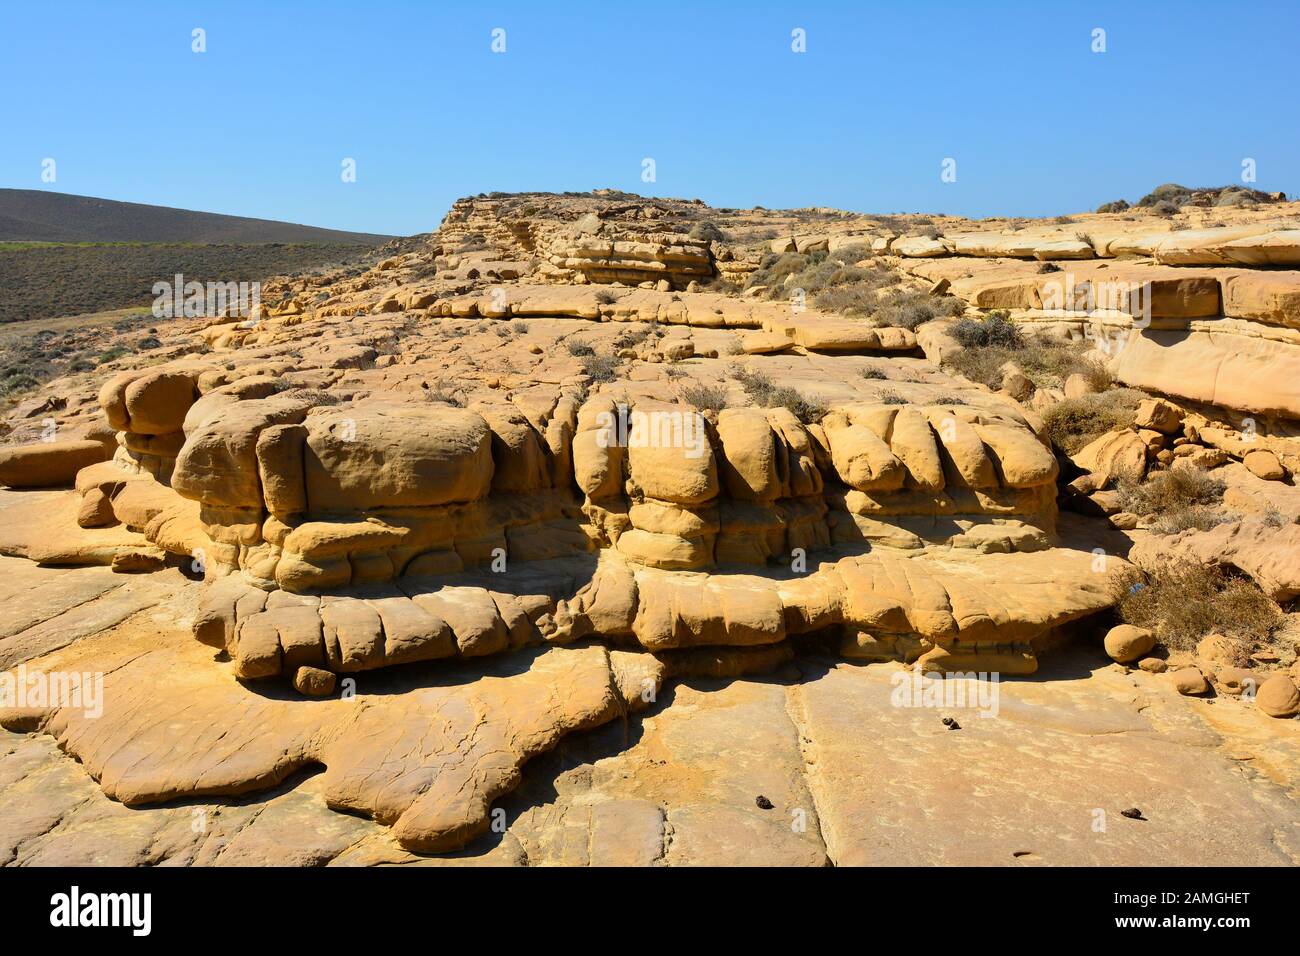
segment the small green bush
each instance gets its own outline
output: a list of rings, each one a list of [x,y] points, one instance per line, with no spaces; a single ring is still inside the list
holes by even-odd
[[[123,346],[114,346],[101,353],[97,358],[98,364],[104,364],[123,357],[130,354],[129,350]]]

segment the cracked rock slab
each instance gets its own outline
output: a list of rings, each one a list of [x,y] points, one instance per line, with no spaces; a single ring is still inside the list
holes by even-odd
[[[37,726],[82,763],[107,796],[131,806],[215,796],[235,796],[271,789],[299,770],[323,764],[322,791],[330,807],[369,816],[391,827],[402,846],[427,852],[456,849],[486,829],[491,802],[518,784],[519,765],[571,732],[596,726],[624,712],[606,649],[599,647],[559,648],[504,660],[495,672],[441,670],[429,686],[430,676],[407,673],[365,681],[351,698],[307,702],[258,693],[235,680],[228,666],[213,665],[209,652],[177,630],[161,632],[140,621],[29,664],[29,668],[104,672],[102,716],[67,706],[0,711],[0,720],[8,726]]]

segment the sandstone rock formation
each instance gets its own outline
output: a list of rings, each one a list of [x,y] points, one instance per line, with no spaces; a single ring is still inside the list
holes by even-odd
[[[795,727],[752,729],[754,750],[831,768],[812,781],[763,782],[763,794],[823,818],[809,836],[771,835],[782,861],[870,861],[853,823],[876,807],[847,797],[851,759],[835,723],[834,689],[873,673],[1033,675],[1069,639],[1086,641],[1169,697],[1210,692],[1208,676],[1189,662],[1155,684],[1157,632],[1108,620],[1128,577],[1176,556],[1248,576],[1277,604],[1299,596],[1297,516],[1287,497],[1300,464],[1300,397],[1289,369],[1300,353],[1300,263],[1288,210],[1273,207],[1253,220],[1170,232],[1105,216],[1023,230],[952,220],[908,236],[876,217],[708,209],[700,203],[597,194],[490,196],[458,201],[438,231],[354,276],[306,275],[267,285],[260,314],[171,320],[168,359],[61,382],[72,399],[55,418],[57,441],[17,442],[0,452],[0,484],[27,491],[0,492],[2,560],[66,566],[70,593],[113,585],[120,613],[87,624],[16,621],[0,642],[4,666],[103,672],[105,711],[94,717],[54,700],[0,708],[5,727],[41,730],[82,764],[108,798],[136,807],[169,800],[246,799],[323,765],[311,791],[322,804],[390,827],[358,857],[448,853],[485,838],[494,808],[525,781],[525,765],[573,736],[651,712],[656,727],[674,726],[660,693],[708,701],[690,682],[794,672],[789,691],[755,680],[733,694],[738,713],[783,712]],[[1116,380],[1149,393],[1128,419],[1066,453],[1044,421],[1056,404],[1087,401],[1102,390],[1079,372],[1049,386],[1034,369],[1004,368],[998,392],[940,365],[957,348],[955,318],[978,320],[994,309],[1028,333],[1094,346]],[[627,829],[627,842],[591,838],[581,862],[717,861],[701,841],[689,852],[668,845],[712,825],[739,862],[750,825],[717,806],[686,807],[685,776],[626,793],[605,780],[599,801],[523,810],[553,828]],[[1242,511],[1211,526],[1162,534],[1152,514],[1123,510],[1141,486],[1184,468],[1228,475]],[[869,312],[806,292],[775,267],[786,257],[802,269],[828,262],[883,289]],[[1259,715],[1294,716],[1289,657],[1214,678],[1249,707],[1243,683],[1260,676]],[[153,644],[133,616],[156,604],[176,612],[194,639]],[[509,845],[530,859],[559,851],[520,830]],[[757,758],[733,769],[746,780],[763,778]]]

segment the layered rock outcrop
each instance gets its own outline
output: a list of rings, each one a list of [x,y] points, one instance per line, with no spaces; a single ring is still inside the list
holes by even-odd
[[[1271,511],[1176,538],[1140,539],[1147,528],[1115,521],[1117,488],[1175,466],[1243,469],[1253,480],[1289,489],[1300,464],[1291,423],[1300,418],[1290,367],[1300,334],[1293,231],[1281,220],[1164,232],[1103,221],[1013,229],[939,218],[918,235],[903,223],[813,211],[712,211],[698,203],[607,194],[553,198],[530,194],[461,200],[429,241],[399,249],[362,275],[295,277],[273,286],[259,314],[183,320],[166,330],[191,353],[83,383],[58,441],[0,451],[0,484],[71,489],[6,497],[0,551],[46,563],[91,564],[187,579],[183,619],[197,640],[189,650],[85,647],[125,700],[100,730],[67,708],[45,706],[0,716],[12,726],[41,726],[124,803],[239,794],[276,785],[303,767],[324,763],[323,800],[386,825],[403,852],[445,852],[483,834],[492,802],[518,784],[523,764],[570,734],[648,709],[667,680],[688,675],[725,677],[780,668],[804,654],[937,673],[1033,674],[1050,651],[1115,605],[1120,578],[1168,551],[1246,573],[1279,602],[1293,599],[1300,585],[1274,552],[1280,528]],[[1149,401],[1126,423],[1064,454],[1025,394],[997,393],[938,368],[954,315],[1006,309],[1021,328],[1111,348],[1109,369],[1120,381],[1182,402]],[[793,253],[801,270],[827,264],[898,293],[886,299],[791,297],[778,264]],[[1145,668],[1151,643],[1109,642],[1111,657]],[[183,672],[159,711],[139,702],[174,670]],[[59,654],[61,637],[43,634],[30,647]],[[377,690],[349,712],[358,681]],[[176,736],[207,742],[175,755]],[[1091,517],[1057,515],[1063,498]],[[1206,688],[1242,681],[1212,672]],[[255,743],[248,727],[273,727]]]

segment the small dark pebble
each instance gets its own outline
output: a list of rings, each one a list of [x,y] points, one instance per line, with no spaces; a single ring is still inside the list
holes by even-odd
[[[770,810],[774,808],[774,804],[764,795],[757,795],[755,802],[760,809],[766,810]]]
[[[954,718],[948,717],[942,718],[942,723],[950,730],[960,730],[961,726]]]
[[[1144,817],[1141,810],[1137,808],[1129,808],[1121,811],[1121,815],[1127,818],[1137,820],[1144,820],[1148,819]]]

